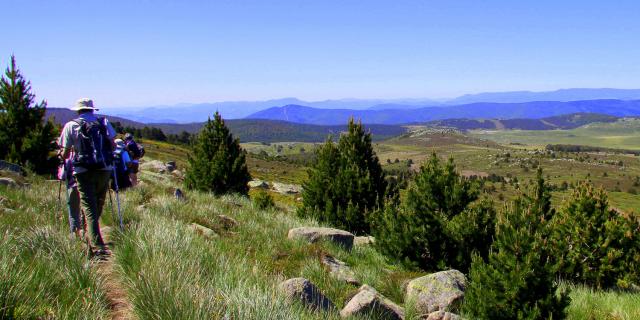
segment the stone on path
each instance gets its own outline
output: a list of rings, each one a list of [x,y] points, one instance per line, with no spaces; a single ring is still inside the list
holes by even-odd
[[[253,180],[248,182],[248,186],[251,188],[258,188],[267,189],[269,188],[269,184],[266,182],[262,180],[255,179]]]
[[[435,311],[437,312],[430,313],[426,318],[426,320],[460,320],[462,319],[459,315],[452,313],[444,311]]]
[[[374,314],[382,319],[400,320],[404,318],[404,309],[383,296],[373,288],[367,285],[363,285],[358,292],[347,304],[340,312],[341,317],[346,318],[353,316],[366,316]]]
[[[326,297],[315,285],[305,278],[294,278],[283,281],[278,287],[285,293],[288,302],[299,301],[308,307],[314,310],[329,310],[335,308],[331,300]]]
[[[356,236],[354,240],[354,244],[357,246],[361,246],[370,245],[374,244],[375,240],[375,238],[371,236]]]
[[[349,232],[342,230],[332,228],[314,227],[300,227],[298,228],[290,229],[288,233],[288,239],[300,239],[305,240],[310,243],[313,243],[324,240],[331,241],[343,246],[345,249],[349,250],[353,247],[354,235]]]
[[[189,227],[196,233],[201,235],[205,237],[206,238],[214,238],[219,237],[217,233],[211,229],[196,223],[192,223]]]
[[[466,278],[459,270],[442,271],[411,280],[408,284],[406,290],[406,301],[413,300],[417,311],[424,314],[429,314],[438,311],[457,311],[462,304],[466,287]]]
[[[328,268],[331,275],[340,280],[353,285],[358,286],[361,284],[356,278],[356,275],[346,263],[335,258],[329,255],[325,254],[320,258],[323,265]]]
[[[10,187],[16,187],[17,185],[17,184],[14,179],[6,177],[2,177],[1,179],[0,177],[0,185]]]

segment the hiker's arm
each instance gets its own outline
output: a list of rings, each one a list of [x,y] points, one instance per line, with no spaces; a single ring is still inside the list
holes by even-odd
[[[62,159],[67,159],[69,156],[71,152],[72,146],[72,131],[73,131],[71,123],[67,123],[63,129],[59,140],[59,144],[62,149],[61,149],[60,153],[62,157]]]

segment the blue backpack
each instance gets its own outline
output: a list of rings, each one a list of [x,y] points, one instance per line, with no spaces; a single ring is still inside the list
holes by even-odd
[[[76,150],[73,163],[74,166],[90,170],[96,170],[103,169],[113,164],[113,149],[111,141],[108,136],[107,129],[104,118],[100,118],[96,121],[87,121],[81,118],[72,120],[80,125],[79,138],[79,150]]]

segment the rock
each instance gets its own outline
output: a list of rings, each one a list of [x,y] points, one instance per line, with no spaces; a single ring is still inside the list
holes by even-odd
[[[355,273],[351,269],[346,263],[335,258],[329,255],[324,254],[320,259],[322,264],[329,269],[330,274],[331,274],[336,278],[347,283],[357,286],[361,284],[356,278]]]
[[[150,161],[146,161],[140,164],[140,169],[142,170],[146,170],[159,173],[164,173],[168,171],[169,171],[165,163],[162,162],[157,160],[152,160]]]
[[[174,195],[176,199],[181,200],[185,200],[186,198],[184,194],[181,189],[177,188],[176,188],[174,192]]]
[[[288,239],[302,239],[312,243],[323,240],[328,240],[343,246],[348,250],[352,248],[354,239],[354,235],[346,231],[332,228],[314,227],[300,227],[298,228],[290,229],[288,233]]]
[[[169,161],[165,163],[166,170],[169,170],[167,171],[172,172],[176,170],[177,169],[176,162],[174,161]]]
[[[274,181],[271,185],[271,189],[274,191],[278,193],[285,194],[298,194],[302,192],[302,188],[300,185],[290,184],[286,184],[275,182]]]
[[[251,188],[256,188],[267,189],[269,188],[269,184],[267,182],[260,180],[255,179],[257,180],[248,181],[248,186]]]
[[[0,180],[0,185],[10,187],[17,187],[17,184],[14,179],[6,177],[1,177]]]
[[[217,215],[218,219],[225,229],[228,229],[236,227],[238,224],[237,220],[234,219],[226,215]]]
[[[175,169],[177,170],[172,171],[171,174],[178,178],[184,178],[184,173],[183,175],[182,171]]]
[[[367,285],[363,285],[358,291],[358,292],[347,304],[340,312],[341,317],[346,318],[353,316],[366,316],[372,313],[381,316],[381,319],[388,319],[397,320],[404,319],[404,309],[378,293],[375,289]]]
[[[424,314],[429,314],[438,311],[457,311],[462,304],[466,287],[466,278],[459,270],[449,270],[435,273],[411,280],[408,284],[406,290],[406,301],[414,300],[417,311]]]
[[[330,310],[335,308],[333,303],[312,283],[308,280],[304,278],[293,278],[285,281],[280,284],[279,287],[285,294],[289,302],[298,301],[302,302],[305,306],[315,310]]]
[[[24,169],[20,166],[16,164],[10,163],[3,160],[0,160],[0,170],[2,170],[16,173],[20,174],[24,174]]]
[[[375,238],[371,236],[358,236],[354,238],[354,243],[356,246],[360,246],[371,245],[375,242]]]
[[[217,233],[211,229],[196,223],[191,223],[190,227],[194,232],[203,236],[206,238],[214,238],[219,237]]]
[[[461,320],[462,318],[458,315],[453,313],[442,311],[435,311],[437,312],[430,313],[426,318],[426,320]]]

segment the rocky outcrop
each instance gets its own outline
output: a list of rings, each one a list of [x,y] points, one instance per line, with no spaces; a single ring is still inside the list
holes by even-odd
[[[430,320],[460,320],[462,319],[459,315],[452,313],[444,311],[438,311],[431,313],[423,319]]]
[[[196,233],[203,236],[204,237],[209,239],[218,237],[217,233],[211,229],[196,223],[192,223],[189,227]]]
[[[249,189],[250,188],[256,188],[267,189],[269,188],[269,184],[265,181],[256,179],[253,180],[248,182]]]
[[[370,245],[374,244],[375,240],[375,238],[371,236],[356,236],[354,240],[354,244],[357,246],[363,246]]]
[[[461,305],[464,297],[464,291],[466,288],[466,278],[459,270],[449,270],[435,273],[411,280],[408,284],[406,290],[406,301],[414,301],[415,305],[417,311],[424,314],[430,314],[437,311],[449,311],[456,312]]]
[[[332,228],[314,227],[300,227],[298,228],[290,229],[288,233],[288,239],[301,239],[313,243],[324,240],[333,242],[338,244],[349,250],[353,247],[354,235],[349,232],[342,230]]]
[[[144,170],[159,173],[165,173],[169,172],[169,171],[165,163],[162,162],[157,160],[152,160],[150,161],[146,161],[141,163],[140,166],[140,170]]]
[[[298,194],[302,192],[302,188],[300,185],[290,184],[285,184],[277,182],[272,182],[271,185],[271,189],[276,192],[282,194]]]
[[[340,312],[341,317],[346,318],[353,316],[369,316],[372,314],[376,315],[378,318],[383,319],[397,320],[404,319],[404,309],[383,296],[373,288],[367,285],[363,285],[358,292],[347,304]]]
[[[18,185],[15,181],[14,179],[6,177],[1,177],[0,180],[0,186],[15,187],[19,186]]]
[[[335,258],[329,255],[325,254],[320,258],[321,262],[329,271],[331,275],[337,279],[356,286],[360,285],[360,282],[356,279],[356,275],[346,263]]]
[[[330,310],[335,308],[333,303],[325,296],[322,293],[315,285],[305,278],[293,278],[282,282],[279,286],[280,290],[283,291],[286,296],[288,302],[300,301],[304,305],[313,310]]]
[[[3,160],[0,160],[0,170],[8,171],[11,172],[19,174],[24,174],[25,170],[20,166],[16,164],[10,163]]]

